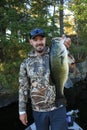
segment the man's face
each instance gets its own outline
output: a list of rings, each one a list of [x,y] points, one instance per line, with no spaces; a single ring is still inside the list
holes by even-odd
[[[34,48],[36,52],[41,53],[43,52],[45,47],[46,41],[46,37],[38,36],[37,35],[34,39],[30,39],[30,43]]]

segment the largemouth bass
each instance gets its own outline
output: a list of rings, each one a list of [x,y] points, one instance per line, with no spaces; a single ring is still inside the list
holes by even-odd
[[[60,106],[59,105],[67,103],[66,102],[66,100],[64,96],[64,86],[67,80],[68,76],[69,69],[68,62],[67,50],[63,43],[64,42],[60,39],[62,38],[56,37],[58,38],[53,38],[52,40],[52,44],[50,48],[50,63],[51,77],[52,81],[55,86],[56,90],[56,98],[55,102],[56,106]]]

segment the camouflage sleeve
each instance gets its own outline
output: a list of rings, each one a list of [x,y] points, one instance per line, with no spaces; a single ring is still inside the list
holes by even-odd
[[[27,75],[26,66],[25,62],[23,62],[20,66],[19,79],[19,113],[25,111],[26,111],[26,106],[28,99],[29,94],[28,96],[29,92],[28,94],[29,91],[29,83]]]

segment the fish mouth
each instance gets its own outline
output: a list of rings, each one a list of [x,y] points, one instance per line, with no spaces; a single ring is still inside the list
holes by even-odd
[[[53,38],[51,39],[53,40],[61,40],[61,37],[55,37]]]

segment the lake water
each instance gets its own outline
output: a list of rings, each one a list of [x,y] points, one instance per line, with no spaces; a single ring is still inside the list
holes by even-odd
[[[10,105],[6,107],[2,108],[0,108],[0,130],[8,130],[6,129],[11,130],[24,130],[26,127],[23,125],[22,124],[19,119],[18,110],[18,102],[15,102]],[[29,115],[29,123],[30,125],[33,121],[32,112],[30,108],[29,111],[31,113],[27,114]]]

